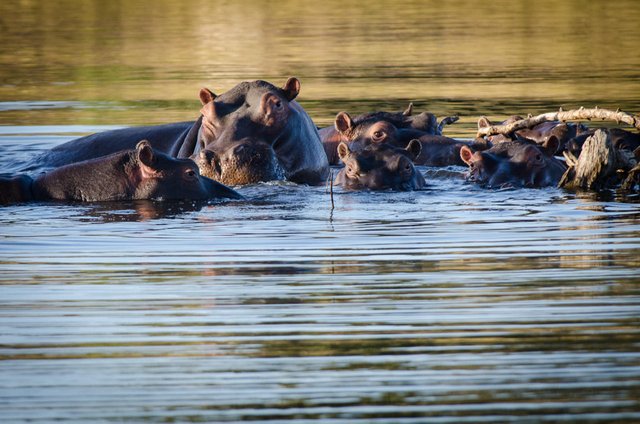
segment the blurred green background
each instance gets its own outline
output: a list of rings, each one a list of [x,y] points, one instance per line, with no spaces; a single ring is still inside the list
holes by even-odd
[[[635,1],[388,1],[239,1],[165,0],[143,1],[65,0],[6,0],[0,3],[0,125],[149,124],[194,119],[199,108],[197,92],[204,85],[219,93],[246,79],[265,79],[281,85],[290,74],[302,79],[301,101],[319,125],[330,124],[338,111],[360,112],[382,108],[402,109],[408,101],[441,115],[460,114],[464,118],[455,131],[469,132],[480,114],[498,117],[515,113],[535,113],[559,107],[590,106],[619,107],[640,113],[640,55],[637,50],[640,35],[640,11]]]

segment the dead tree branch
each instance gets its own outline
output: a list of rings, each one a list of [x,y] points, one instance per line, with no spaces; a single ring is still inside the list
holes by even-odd
[[[477,137],[501,134],[507,135],[521,129],[533,127],[543,122],[558,121],[582,121],[594,119],[599,119],[616,122],[619,124],[622,122],[640,130],[640,116],[635,116],[619,110],[615,111],[597,108],[587,109],[582,108],[573,110],[565,111],[561,109],[559,111],[546,113],[516,121],[512,123],[503,125],[494,125],[477,129]]]

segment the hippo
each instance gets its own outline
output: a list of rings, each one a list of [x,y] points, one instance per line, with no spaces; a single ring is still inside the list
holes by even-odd
[[[233,186],[250,184],[258,182],[286,179],[286,174],[269,143],[260,138],[254,138],[250,140],[244,138],[237,141],[233,148],[215,150],[202,148],[190,157],[196,163],[202,175],[217,181],[222,181],[226,184]]]
[[[564,150],[567,150],[567,144],[578,136],[587,133],[592,134],[587,127],[581,124],[556,121],[550,121],[548,122],[543,122],[530,128],[526,128],[515,131],[513,134],[507,135],[500,134],[496,135],[488,136],[487,140],[494,144],[504,141],[516,139],[520,139],[532,141],[542,146],[550,137],[555,137],[558,141],[558,147],[554,155],[561,155]],[[481,117],[478,122],[478,128],[488,127],[493,125],[489,119],[485,117]],[[501,125],[510,124],[523,118],[514,114],[500,124]]]
[[[347,189],[356,190],[360,189],[379,190],[391,189],[405,191],[422,189],[426,184],[424,178],[415,167],[412,160],[420,154],[421,144],[416,140],[412,140],[404,150],[385,144],[367,146],[359,151],[351,151],[346,143],[341,142],[337,149],[341,160],[345,163],[345,167],[341,169],[335,179],[335,183]]]
[[[486,151],[474,152],[467,146],[463,146],[460,151],[461,158],[469,167],[469,180],[490,188],[501,187],[527,187],[536,188],[557,185],[566,169],[565,164],[553,156],[559,143],[556,137],[552,135],[541,147],[534,142],[523,140],[505,141],[494,145]]]
[[[406,146],[408,142],[415,139],[421,143],[421,153],[414,159],[414,163],[418,165],[434,166],[465,165],[460,156],[460,148],[465,145],[477,150],[487,149],[486,143],[469,143],[457,140],[444,136],[425,133],[415,129],[407,128],[397,128],[393,123],[386,120],[369,119],[355,123],[346,112],[341,112],[336,117],[335,127],[343,136],[351,150],[360,150],[371,144],[387,144],[397,147]]]
[[[483,139],[492,144],[497,144],[506,141],[510,141],[514,139],[510,136],[502,134],[496,134],[494,135],[487,136]],[[483,116],[478,119],[477,125],[478,129],[489,127],[495,125],[487,117]],[[513,115],[508,118],[497,125],[506,125],[523,119],[520,115]]]
[[[205,200],[217,198],[243,198],[237,192],[215,181],[201,176],[195,163],[189,159],[177,159],[153,149],[148,141],[144,140],[138,143],[135,149],[122,151],[109,155],[63,166],[38,176],[34,179],[26,175],[21,175],[11,178],[0,178],[0,203],[6,204],[34,200],[59,200],[92,202],[151,199],[160,200]]]
[[[640,147],[640,133],[632,132],[618,128],[611,128],[609,131],[609,135],[613,145],[616,149],[623,150],[627,150],[633,152]],[[575,157],[579,157],[583,145],[586,140],[595,133],[596,129],[589,129],[568,140],[565,146],[565,150],[572,153]]]
[[[192,158],[198,160],[200,149],[213,152],[207,156],[218,161],[213,164],[222,170],[216,174],[222,184],[242,184],[273,179],[286,179],[297,183],[318,184],[327,180],[329,166],[318,132],[310,117],[295,100],[300,90],[300,81],[291,76],[280,89],[266,81],[259,80],[241,83],[224,93],[217,96],[207,88],[200,89],[201,115],[195,122],[184,122],[153,126],[128,128],[98,133],[70,141],[52,149],[34,160],[26,170],[53,168],[133,148],[140,139],[147,139],[153,148],[176,158]],[[262,155],[258,161],[253,158],[253,152]],[[226,175],[232,176],[227,182]],[[257,169],[262,166],[268,169]],[[239,173],[245,174],[240,178]]]
[[[363,132],[374,123],[386,122],[396,129],[403,131],[400,142],[404,147],[410,140],[426,135],[441,136],[443,127],[457,121],[459,117],[447,117],[438,122],[436,116],[427,112],[423,112],[417,115],[412,115],[412,103],[404,112],[374,112],[362,114],[352,118],[345,112],[338,113],[332,126],[319,129],[320,136],[330,164],[335,165],[339,163],[339,158],[337,154],[337,145],[341,142],[351,143],[355,139],[362,136]]]

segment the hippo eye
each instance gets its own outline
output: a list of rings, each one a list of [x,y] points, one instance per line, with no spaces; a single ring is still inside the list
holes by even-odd
[[[373,137],[375,140],[379,140],[382,139],[385,135],[386,134],[382,131],[376,131],[373,133]]]

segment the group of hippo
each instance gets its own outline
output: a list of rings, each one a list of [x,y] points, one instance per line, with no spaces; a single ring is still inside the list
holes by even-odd
[[[448,117],[440,121],[432,113],[413,114],[412,105],[402,112],[375,112],[352,117],[346,111],[336,115],[334,127],[317,128],[309,116],[295,100],[300,91],[300,81],[292,76],[281,88],[262,80],[241,83],[219,96],[204,88],[199,93],[202,108],[196,121],[107,131],[76,139],[55,147],[34,159],[24,170],[31,173],[47,170],[34,178],[26,174],[0,178],[0,204],[39,200],[100,201],[150,199],[172,199],[201,200],[217,198],[241,198],[240,194],[228,187],[274,180],[283,180],[312,185],[326,183],[331,166],[342,165],[333,182],[348,189],[372,189],[413,190],[422,188],[426,181],[415,165],[437,166],[467,165],[469,180],[490,187],[543,187],[557,184],[566,169],[564,162],[556,157],[564,150],[577,151],[591,131],[580,124],[549,122],[505,136],[490,136],[467,142],[443,136],[443,127],[456,121],[457,117]],[[640,145],[640,136],[621,131],[618,142],[632,149]],[[484,117],[477,123],[481,127],[492,125]]]

